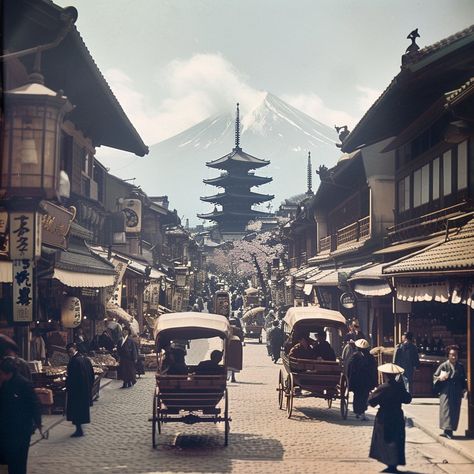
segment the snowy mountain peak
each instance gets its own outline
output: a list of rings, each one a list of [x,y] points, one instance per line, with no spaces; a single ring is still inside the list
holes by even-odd
[[[261,192],[275,195],[273,207],[275,211],[285,198],[306,191],[307,152],[311,150],[314,170],[322,163],[329,167],[336,163],[339,153],[334,145],[338,140],[334,130],[293,107],[271,93],[263,92],[258,101],[250,107],[246,103],[241,114],[241,133],[240,142],[243,150],[259,158],[271,161],[259,174],[273,178],[272,182],[262,187]],[[226,113],[210,117],[180,133],[151,147],[147,158],[140,161],[134,169],[135,177],[149,195],[168,194],[172,207],[177,209],[180,216],[188,217],[193,225],[201,221],[196,218],[196,213],[204,213],[210,211],[209,205],[200,201],[199,197],[217,193],[216,188],[203,184],[202,180],[217,177],[216,171],[206,167],[206,162],[212,161],[230,152],[235,144],[235,113],[233,110]]]

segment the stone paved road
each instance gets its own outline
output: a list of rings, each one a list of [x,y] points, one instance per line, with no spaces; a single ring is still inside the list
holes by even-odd
[[[148,421],[151,412],[154,377],[150,372],[131,389],[119,390],[120,384],[116,380],[103,390],[100,399],[92,409],[92,424],[85,426],[86,437],[71,440],[72,426],[64,421],[52,430],[49,439],[36,444],[30,451],[29,470],[30,474],[151,473],[179,472],[190,473],[234,472],[239,473],[378,473],[384,466],[367,458],[372,422],[359,422],[351,414],[346,421],[341,419],[337,402],[329,410],[325,402],[313,399],[295,400],[294,419],[288,420],[285,412],[278,410],[276,388],[279,366],[272,364],[266,354],[265,346],[252,341],[244,347],[245,370],[237,376],[239,383],[229,384],[232,422],[229,447],[223,448],[223,427],[218,425],[196,425],[166,424],[156,451],[151,448],[151,425]],[[417,473],[473,472],[472,464],[443,447],[414,427],[407,431],[407,464],[402,470]],[[211,348],[203,346],[197,348],[199,354],[204,354]],[[369,415],[372,421],[374,412]]]

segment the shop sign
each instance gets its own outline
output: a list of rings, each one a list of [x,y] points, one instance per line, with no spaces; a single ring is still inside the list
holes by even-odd
[[[117,305],[117,306],[121,306],[122,290],[122,282],[126,269],[128,265],[128,261],[125,261],[117,258],[113,258],[109,261],[114,265],[116,274],[115,272],[114,282],[113,286],[107,288],[106,300]]]
[[[150,309],[154,310],[158,310],[159,304],[159,299],[161,283],[153,283],[148,285],[144,291],[144,302],[148,303]]]
[[[61,309],[61,323],[64,328],[74,328],[80,325],[82,320],[82,312],[81,301],[76,297],[66,297],[63,301]]]
[[[33,322],[34,291],[33,278],[33,260],[29,259],[24,259],[20,260],[14,260],[12,265],[13,271],[13,322]]]
[[[347,309],[351,309],[354,308],[355,304],[355,300],[354,296],[350,293],[345,293],[341,294],[340,298],[340,302],[343,307]]]
[[[5,211],[0,211],[0,255],[8,256],[9,248],[9,237],[7,231],[8,217],[8,213]]]
[[[76,210],[73,206],[67,209],[44,200],[41,205],[42,208],[45,212],[42,217],[42,243],[58,248],[67,249],[67,239],[71,225],[76,215]]]
[[[41,235],[40,214],[33,212],[11,212],[9,217],[10,221],[10,230],[9,234],[10,246],[10,259],[13,260],[33,259],[40,256],[41,252]]]
[[[142,207],[141,201],[138,199],[123,199],[121,207],[122,211],[125,215],[125,232],[130,233],[137,233],[141,231]]]

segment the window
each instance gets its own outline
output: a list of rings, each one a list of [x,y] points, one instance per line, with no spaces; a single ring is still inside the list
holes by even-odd
[[[439,199],[440,193],[440,159],[439,157],[433,160],[433,185],[432,196],[433,200]]]
[[[430,164],[427,164],[421,168],[421,204],[425,204],[429,202],[430,195],[429,194],[430,177],[429,168]]]
[[[410,208],[410,175],[398,181],[398,212],[404,212]]]
[[[443,154],[443,195],[446,196],[452,193],[452,154],[451,149]]]
[[[421,205],[421,190],[422,185],[421,174],[421,169],[419,169],[414,172],[413,179],[413,207],[417,207]]]
[[[458,145],[457,152],[457,189],[460,190],[467,188],[468,182],[468,150],[467,141],[464,141]]]

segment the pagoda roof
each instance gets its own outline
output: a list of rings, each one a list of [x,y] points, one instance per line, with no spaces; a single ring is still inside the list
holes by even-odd
[[[258,168],[269,165],[271,161],[260,159],[249,154],[244,152],[240,147],[236,146],[231,153],[227,154],[220,158],[210,162],[207,162],[205,165],[211,168],[224,169],[232,168],[236,165],[245,165],[250,169],[254,168]]]
[[[257,176],[252,174],[241,176],[230,175],[226,173],[214,178],[206,179],[203,180],[203,183],[218,186],[225,186],[233,183],[246,184],[253,186],[257,186],[271,182],[273,178],[269,177]]]
[[[207,202],[218,203],[228,200],[247,200],[255,203],[259,202],[259,203],[263,202],[268,201],[274,198],[274,195],[262,194],[249,191],[250,192],[244,193],[235,193],[226,191],[212,196],[206,197],[200,197],[201,201]]]
[[[224,219],[231,218],[245,218],[264,217],[268,217],[269,214],[264,212],[252,210],[239,211],[237,210],[229,211],[230,210],[222,211],[214,211],[210,213],[204,214],[198,214],[197,216],[202,219],[216,220],[217,221]]]

